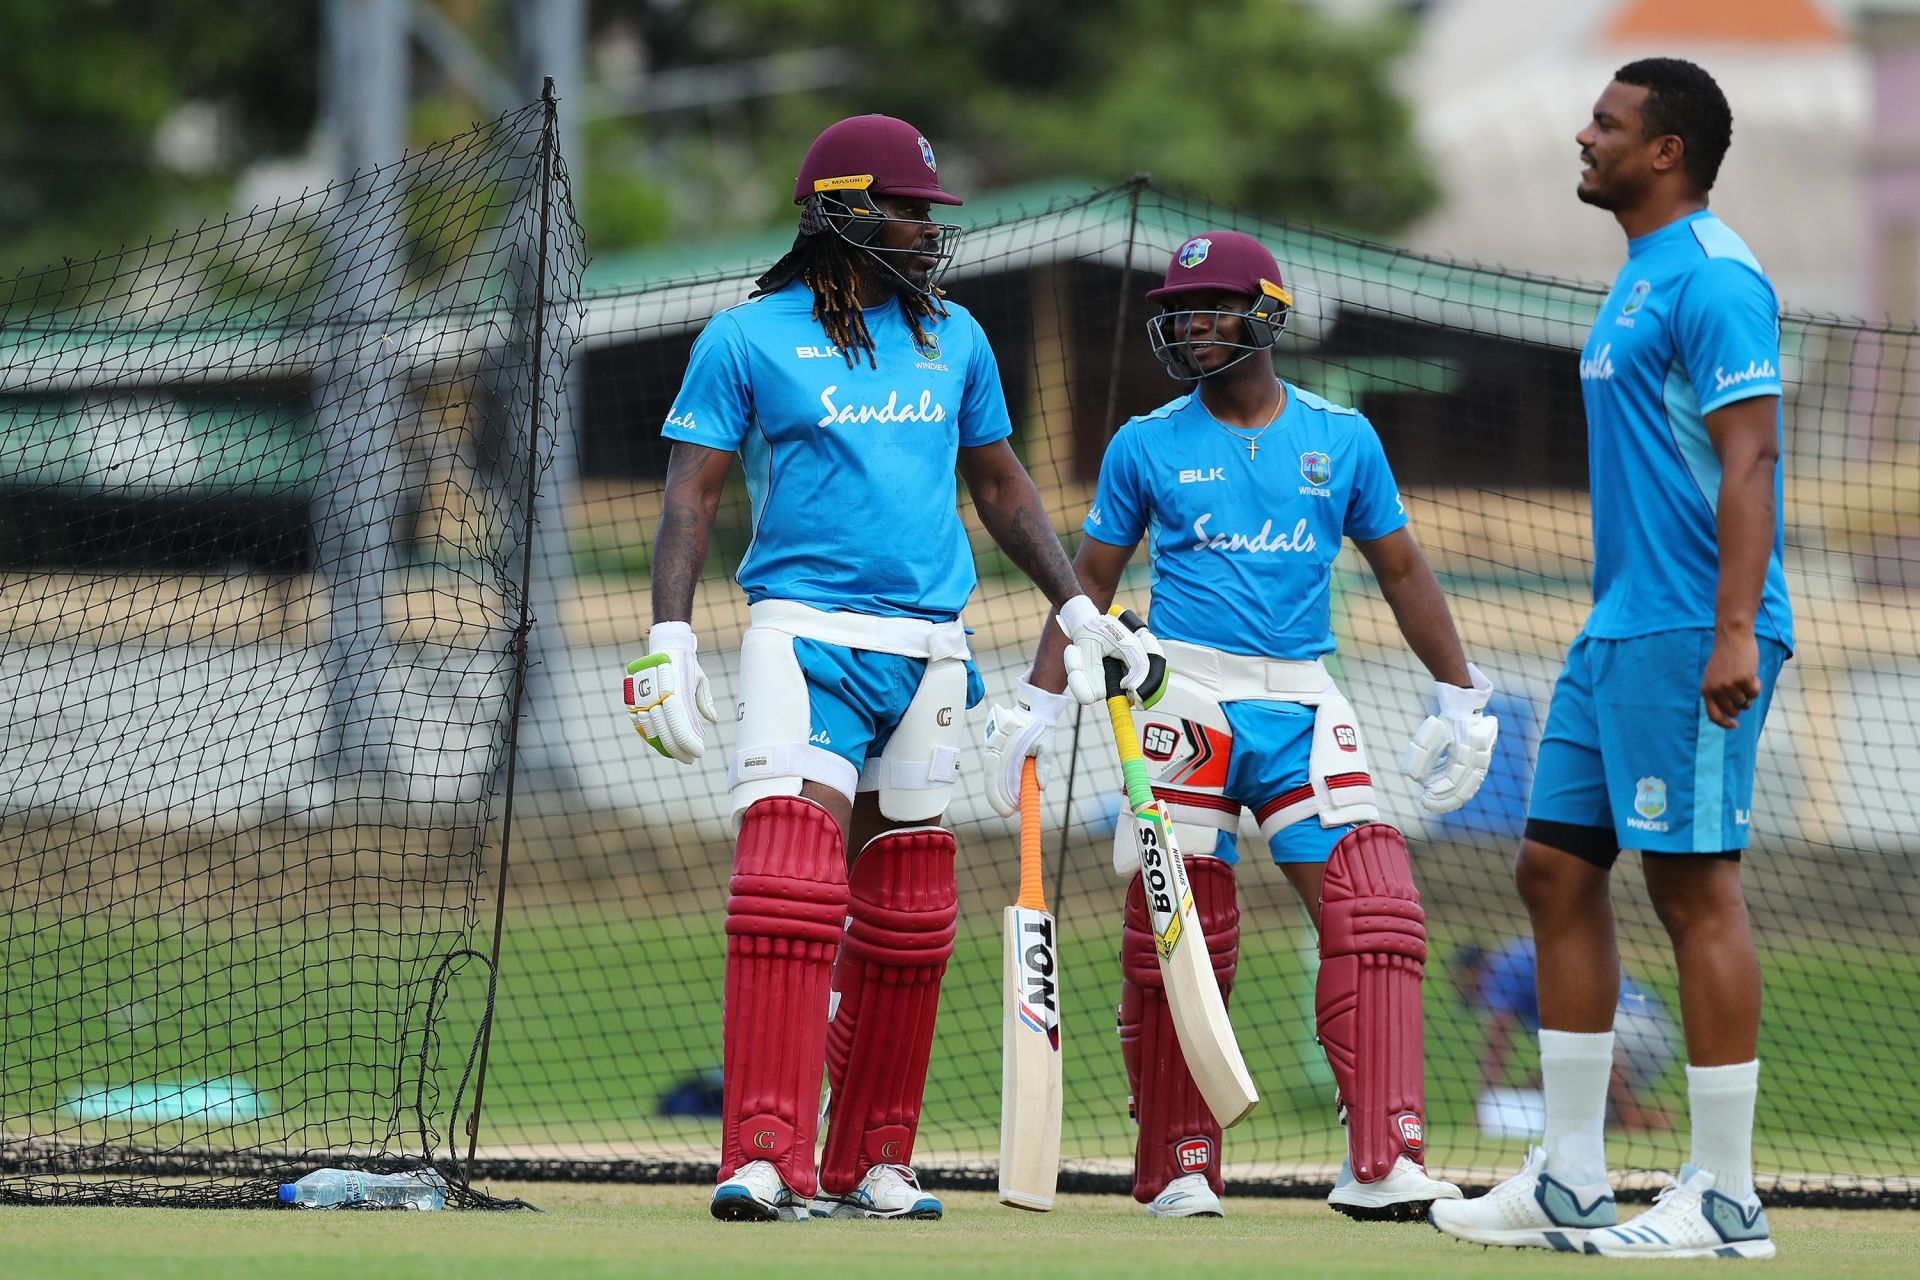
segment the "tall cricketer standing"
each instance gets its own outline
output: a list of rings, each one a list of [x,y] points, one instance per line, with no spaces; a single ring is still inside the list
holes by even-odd
[[[1516,875],[1535,935],[1546,1134],[1518,1174],[1477,1199],[1433,1208],[1434,1225],[1467,1241],[1639,1257],[1771,1257],[1775,1250],[1750,1167],[1762,985],[1739,877],[1748,838],[1758,736],[1793,636],[1783,565],[1781,366],[1777,296],[1752,252],[1706,205],[1733,130],[1730,108],[1716,82],[1693,63],[1656,57],[1621,67],[1576,138],[1584,164],[1578,197],[1613,214],[1628,238],[1627,259],[1587,338],[1579,370],[1587,414],[1594,538],[1593,611],[1569,652],[1547,716]],[[1640,848],[1649,895],[1675,949],[1688,1060],[1693,1158],[1652,1208],[1620,1226],[1606,1174],[1603,1129],[1620,977],[1609,883],[1621,847]]]
[[[1437,581],[1413,537],[1382,445],[1365,416],[1278,380],[1269,355],[1293,305],[1271,252],[1251,237],[1225,229],[1190,237],[1169,262],[1148,336],[1170,375],[1195,390],[1122,426],[1107,451],[1075,566],[1096,602],[1107,602],[1141,537],[1149,537],[1154,577],[1150,623],[1167,653],[1168,685],[1155,706],[1134,715],[1155,798],[1170,812],[1222,996],[1233,989],[1239,936],[1234,833],[1242,807],[1254,810],[1269,849],[1320,929],[1322,964],[1316,995],[1319,1034],[1335,1076],[1347,1125],[1348,1155],[1328,1203],[1359,1218],[1414,1218],[1458,1188],[1426,1174],[1421,1012],[1426,933],[1404,838],[1380,819],[1358,721],[1322,661],[1332,649],[1331,567],[1345,537],[1365,554],[1412,650],[1434,679],[1438,713],[1423,721],[1402,760],[1431,812],[1448,812],[1467,802],[1486,778],[1498,724],[1484,713],[1492,685],[1466,660]],[[1129,822],[1123,819],[1115,864],[1130,876],[1121,947],[1120,1035],[1138,1123],[1134,1194],[1154,1216],[1220,1216],[1221,1133],[1182,1055],[1161,976]],[[993,711],[986,768],[989,799],[1009,813],[1021,757],[1039,752],[1061,708],[1062,647],[1047,636],[1014,706]]]
[[[715,514],[736,453],[745,467],[756,533],[736,576],[751,604],[742,646],[737,747],[729,761],[730,805],[739,830],[726,909],[722,1150],[712,1213],[722,1220],[940,1217],[940,1201],[919,1188],[911,1164],[942,979],[956,931],[955,840],[941,824],[965,744],[965,710],[984,696],[960,615],[977,578],[957,506],[956,467],[996,543],[1055,603],[1075,650],[1094,669],[1117,657],[1135,686],[1148,668],[1143,643],[1084,597],[1032,482],[1007,443],[1011,428],[993,354],[978,323],[934,286],[954,228],[930,221],[931,206],[960,203],[940,185],[932,145],[904,120],[862,115],[827,128],[805,155],[794,190],[802,221],[792,250],[759,279],[753,299],[715,316],[699,337],[663,433],[674,442],[653,561],[651,652],[625,672],[622,690],[636,728],[659,753],[685,763],[700,759],[715,712],[689,620]],[[816,1172],[816,1130],[823,1070],[831,1082],[830,1123]]]

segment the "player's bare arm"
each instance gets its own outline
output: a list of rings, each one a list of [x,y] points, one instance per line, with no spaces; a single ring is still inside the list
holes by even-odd
[[[959,449],[959,469],[987,532],[1022,572],[1040,588],[1057,608],[1082,590],[1031,478],[1005,439],[990,444]]]
[[[1083,591],[1098,609],[1105,611],[1114,599],[1120,578],[1132,556],[1134,548],[1118,546],[1090,538],[1083,538],[1073,562],[1073,570]],[[1066,688],[1065,636],[1053,622],[1058,610],[1049,619],[1036,651],[1030,681],[1039,688],[1058,693]]]
[[[1448,607],[1432,569],[1414,537],[1404,527],[1381,538],[1355,542],[1367,560],[1406,640],[1436,681],[1460,687],[1471,686],[1466,659]]]
[[[1702,680],[1701,691],[1708,716],[1723,729],[1735,729],[1740,715],[1760,696],[1759,653],[1754,627],[1772,552],[1775,521],[1775,474],[1778,461],[1778,396],[1760,396],[1734,402],[1706,415],[1707,432],[1723,468],[1716,513],[1719,565],[1713,646]]]
[[[690,620],[695,588],[707,558],[710,535],[724,487],[734,459],[732,453],[676,441],[670,453],[661,518],[655,538],[651,570],[651,587],[654,623]]]

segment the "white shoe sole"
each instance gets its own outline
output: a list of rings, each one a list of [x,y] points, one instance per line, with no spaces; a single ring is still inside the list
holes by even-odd
[[[1581,1253],[1587,1251],[1586,1243],[1591,1229],[1551,1227],[1520,1229],[1482,1229],[1443,1224],[1429,1215],[1430,1224],[1442,1233],[1467,1242],[1491,1246],[1540,1248],[1557,1252]]]
[[[1586,1254],[1619,1259],[1649,1259],[1726,1258],[1769,1259],[1775,1256],[1775,1246],[1770,1239],[1728,1242],[1719,1245],[1693,1248],[1638,1248],[1619,1246],[1608,1248],[1596,1243],[1590,1237],[1583,1247]]]

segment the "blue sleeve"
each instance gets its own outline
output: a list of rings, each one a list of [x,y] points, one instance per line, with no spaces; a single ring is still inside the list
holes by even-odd
[[[958,433],[958,444],[963,447],[984,446],[1012,435],[1012,427],[995,356],[984,332],[972,317],[968,315],[967,320],[972,329],[972,345],[964,390]]]
[[[1359,419],[1360,437],[1355,453],[1355,472],[1342,530],[1347,537],[1360,541],[1369,541],[1383,537],[1405,526],[1408,518],[1382,444],[1372,424],[1363,417]]]
[[[1710,258],[1691,272],[1674,311],[1673,328],[1678,354],[1691,381],[1702,415],[1741,399],[1781,394],[1778,304],[1772,288],[1763,275],[1736,258]]]
[[[1138,431],[1125,426],[1110,443],[1103,459],[1095,499],[1082,526],[1085,535],[1107,544],[1124,547],[1136,546],[1145,534],[1148,505],[1137,455]]]
[[[747,346],[736,319],[724,311],[712,318],[695,343],[681,385],[661,432],[666,439],[692,443],[723,451],[737,450],[754,415]]]

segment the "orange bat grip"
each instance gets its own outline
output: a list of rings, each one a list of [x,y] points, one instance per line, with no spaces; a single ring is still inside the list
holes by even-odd
[[[1042,869],[1042,838],[1040,790],[1035,759],[1029,757],[1023,761],[1020,794],[1020,888],[1017,904],[1020,908],[1041,911],[1047,910],[1044,895]]]

